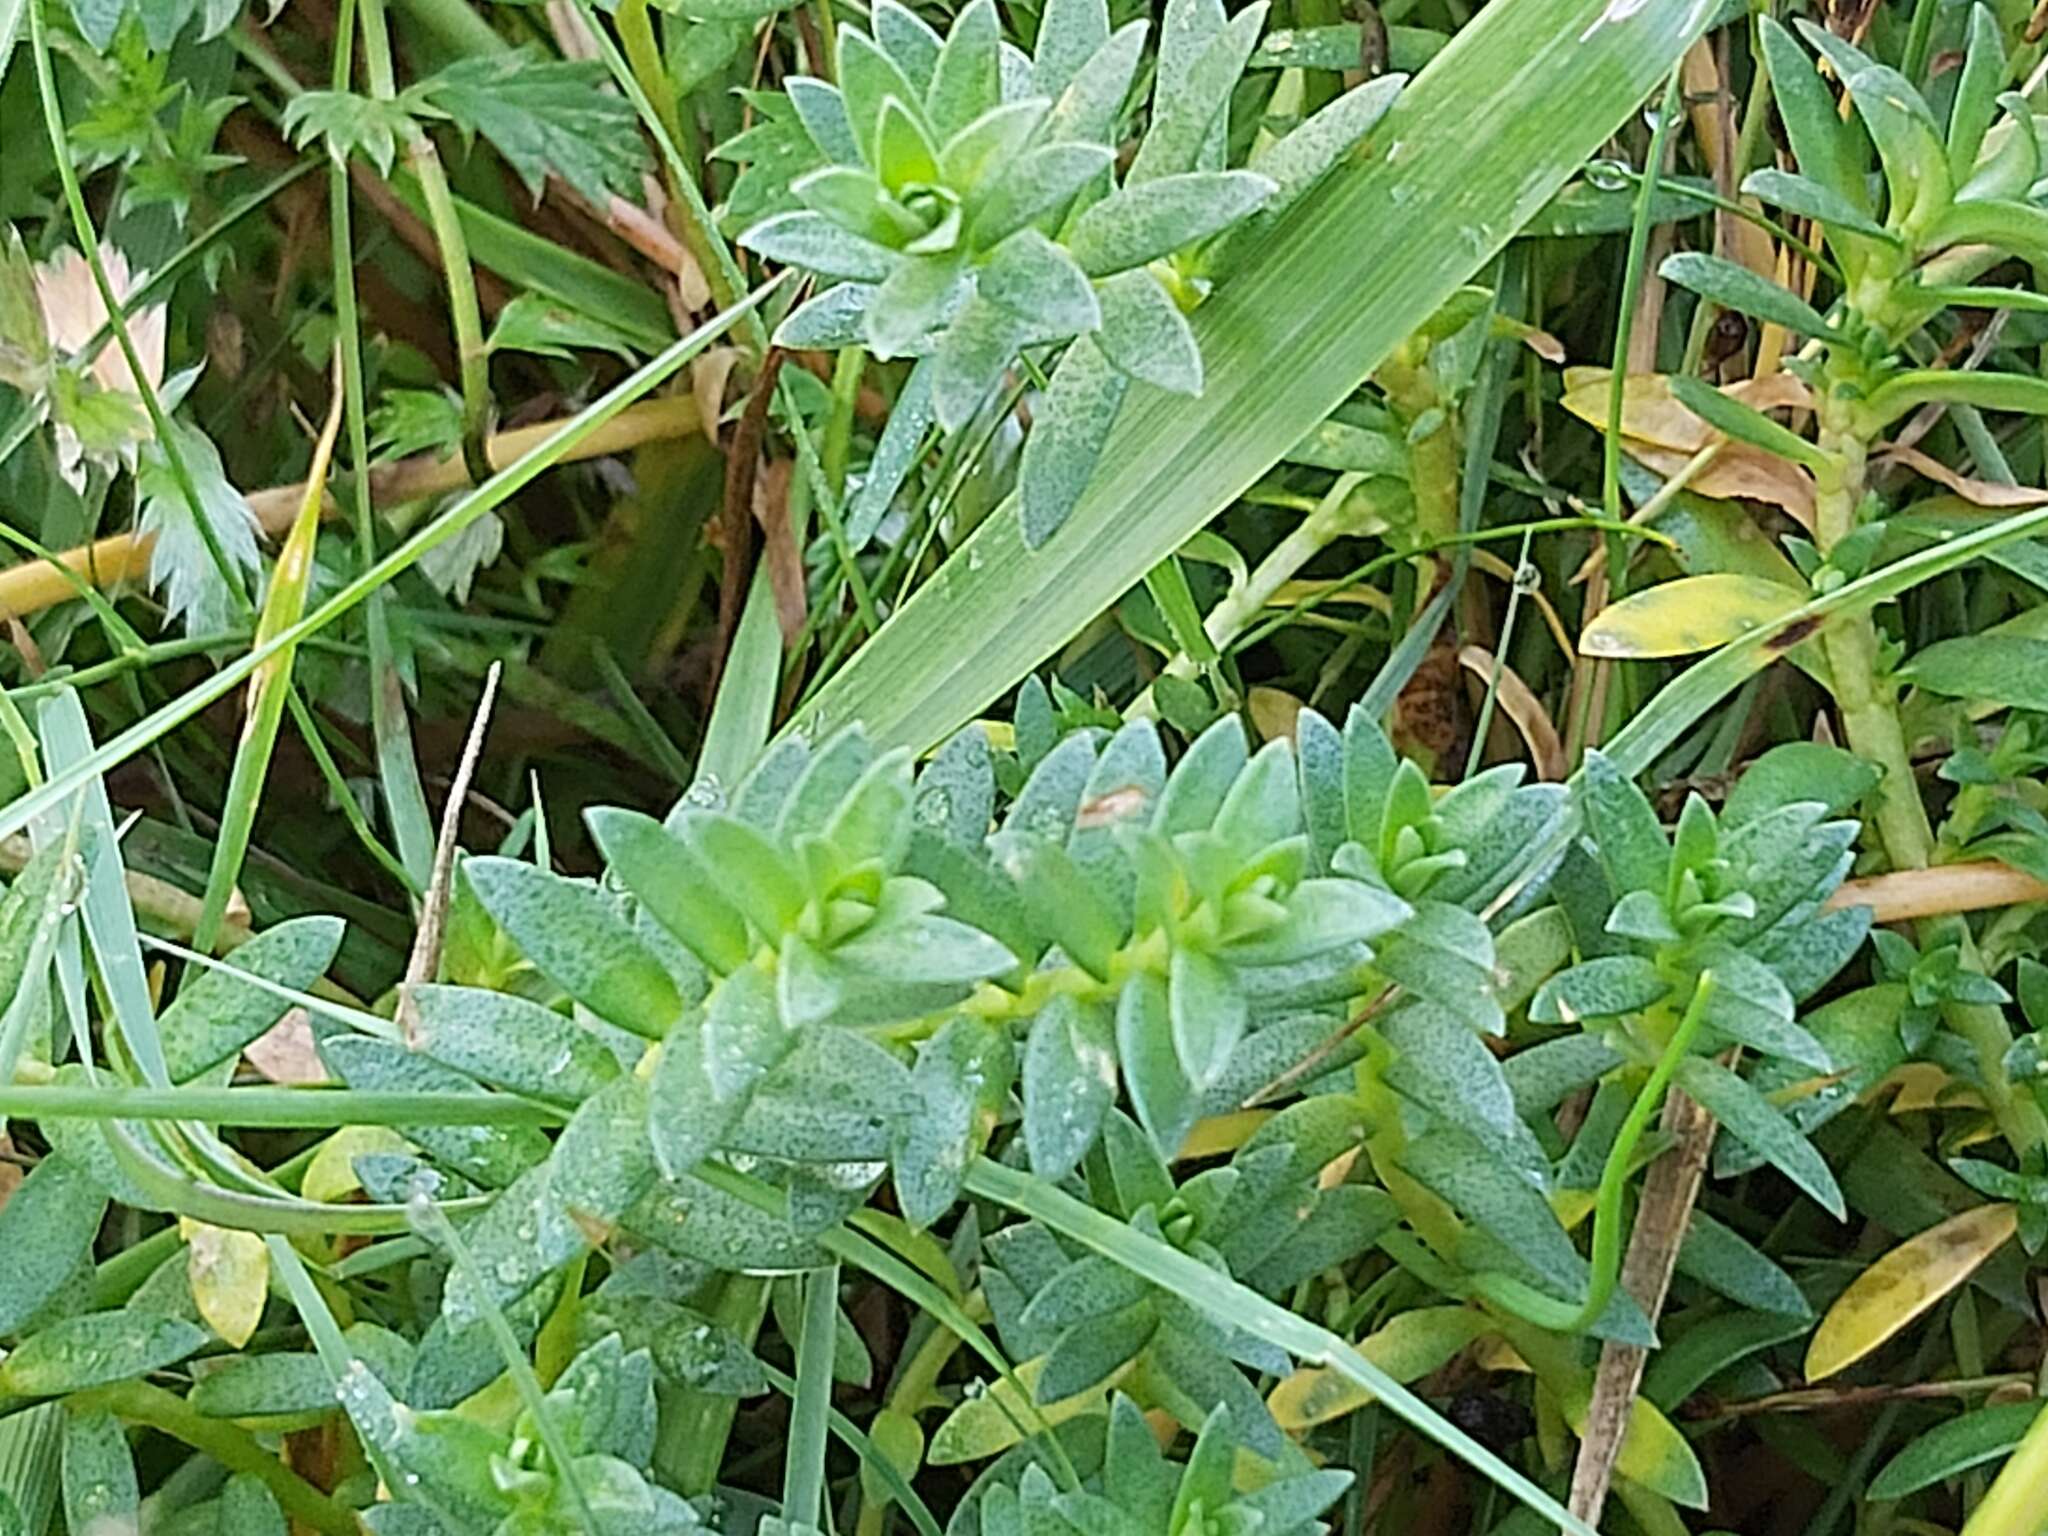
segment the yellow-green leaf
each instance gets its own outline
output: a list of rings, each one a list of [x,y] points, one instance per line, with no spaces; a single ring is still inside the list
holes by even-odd
[[[1057,1403],[1035,1405],[1029,1400],[1048,1358],[1043,1356],[1016,1366],[1014,1381],[1005,1379],[962,1401],[932,1436],[927,1457],[930,1465],[951,1465],[993,1457],[1021,1442],[1039,1422],[1052,1427],[1103,1404],[1110,1389],[1131,1369],[1128,1363],[1102,1382]]]
[[[1606,658],[1649,659],[1679,656],[1710,650],[1781,618],[1806,601],[1801,590],[1746,574],[1716,573],[1678,578],[1638,592],[1602,610],[1580,635],[1579,647],[1583,655]]]
[[[1816,1329],[1804,1364],[1808,1382],[1832,1376],[1872,1351],[1959,1286],[2015,1234],[2017,1209],[2008,1203],[1976,1207],[1929,1228],[1880,1256],[1840,1294]]]
[[[1684,1508],[1703,1509],[1708,1505],[1708,1494],[1704,1473],[1689,1443],[1675,1425],[1647,1399],[1638,1395],[1631,1403],[1628,1423],[1613,1467],[1618,1474]],[[1563,1406],[1565,1419],[1575,1434],[1583,1434],[1590,1402],[1592,1377],[1588,1372]]]
[[[1492,1328],[1489,1319],[1476,1309],[1460,1306],[1419,1307],[1396,1316],[1356,1346],[1357,1354],[1403,1384],[1435,1371]],[[1282,1431],[1297,1434],[1365,1406],[1373,1396],[1367,1390],[1325,1366],[1299,1369],[1273,1389],[1267,1404]]]
[[[260,1321],[268,1293],[269,1255],[263,1239],[258,1233],[218,1228],[184,1217],[179,1226],[188,1246],[188,1283],[202,1318],[221,1339],[239,1349],[253,1336]]]
[[[342,1128],[323,1142],[306,1169],[299,1191],[304,1199],[320,1203],[334,1203],[347,1198],[361,1187],[353,1165],[356,1158],[367,1154],[402,1153],[409,1147],[403,1137],[389,1127],[365,1125]]]
[[[873,1451],[907,1482],[916,1477],[923,1464],[925,1440],[922,1429],[914,1416],[897,1408],[889,1407],[878,1412],[868,1426],[868,1435]],[[875,1504],[885,1503],[893,1497],[888,1484],[871,1462],[864,1461],[861,1468],[861,1481],[864,1496]]]

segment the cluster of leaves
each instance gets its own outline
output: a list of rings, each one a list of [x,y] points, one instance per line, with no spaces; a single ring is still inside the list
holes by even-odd
[[[614,193],[633,193],[649,163],[631,105],[604,87],[605,68],[596,60],[548,59],[531,50],[509,50],[457,60],[387,99],[340,91],[307,91],[290,100],[283,124],[299,146],[322,138],[336,157],[361,155],[388,177],[401,149],[410,149],[432,122],[449,122],[470,142],[480,135],[493,145],[538,201],[547,176],[554,174],[599,207]]]
[[[405,1504],[371,1509],[364,1518],[378,1536],[418,1529],[403,1512],[407,1506],[428,1510],[446,1536],[559,1536],[588,1532],[609,1536],[690,1536],[715,1529],[693,1505],[648,1478],[656,1436],[656,1375],[647,1350],[627,1351],[614,1333],[578,1354],[534,1409],[526,1409],[502,1432],[451,1409],[416,1411],[397,1399],[367,1364],[351,1362],[336,1392],[387,1485],[406,1489]]]
[[[1498,1031],[1489,931],[1467,908],[1493,894],[1525,840],[1556,811],[1560,792],[1497,769],[1437,802],[1414,764],[1398,764],[1379,729],[1359,714],[1343,734],[1308,716],[1300,759],[1282,742],[1251,756],[1235,720],[1212,727],[1170,773],[1152,725],[1072,732],[1034,760],[1026,743],[1021,787],[994,830],[997,776],[982,732],[963,732],[914,780],[904,753],[875,754],[855,730],[814,749],[791,737],[731,792],[686,796],[665,824],[622,809],[591,812],[592,834],[611,860],[606,886],[581,885],[510,859],[470,859],[464,874],[483,907],[550,981],[607,1024],[661,1044],[650,1069],[617,1081],[594,1042],[574,1051],[594,1072],[528,1079],[492,1041],[523,1037],[550,1058],[576,1038],[541,1009],[503,995],[436,986],[419,992],[420,1049],[451,1066],[554,1097],[595,1093],[584,1114],[646,1116],[641,1176],[683,1181],[713,1153],[836,1165],[857,1190],[871,1161],[889,1161],[903,1212],[921,1226],[951,1208],[966,1161],[984,1145],[1014,1085],[1021,1092],[1024,1144],[1039,1175],[1062,1178],[1095,1148],[1122,1084],[1157,1156],[1173,1157],[1199,1113],[1224,1109],[1281,1072],[1328,1028],[1328,1006],[1398,985],[1466,1028]],[[617,1221],[640,1186],[617,1170],[602,1219]],[[554,1177],[584,1152],[573,1134],[554,1153]],[[884,1046],[921,1041],[908,1070]],[[373,1084],[330,1055],[351,1083]]]
[[[1422,1309],[1430,1351],[1555,1318],[1549,1308],[1594,1305],[1593,1333],[1648,1343],[1649,1325],[1578,1253],[1552,1202],[1633,1157],[1618,1120],[1686,1012],[1680,1084],[1831,1213],[1844,1205],[1824,1159],[1755,1083],[1711,1058],[1745,1046],[1757,1081],[1827,1079],[1833,1050],[1794,1013],[1862,944],[1866,912],[1822,913],[1856,831],[1775,773],[1720,818],[1695,797],[1667,835],[1641,791],[1595,754],[1578,797],[1497,767],[1439,794],[1362,711],[1341,730],[1304,711],[1296,737],[1250,753],[1235,719],[1210,728],[1169,768],[1155,727],[1060,726],[1036,689],[1005,752],[975,726],[922,769],[849,731],[815,747],[791,736],[731,788],[704,782],[663,821],[617,808],[588,813],[608,874],[579,882],[504,856],[466,858],[450,983],[416,987],[405,1040],[322,1010],[314,1030],[331,1076],[365,1094],[499,1091],[560,1109],[560,1136],[496,1119],[339,1136],[303,1177],[308,1200],[360,1189],[387,1211],[441,1202],[414,1267],[425,1310],[408,1330],[365,1317],[316,1355],[249,1354],[197,1376],[190,1401],[202,1414],[267,1419],[309,1412],[330,1371],[394,1506],[427,1508],[447,1532],[696,1527],[704,1515],[646,1478],[654,1385],[741,1395],[766,1385],[746,1340],[704,1311],[705,1284],[721,1274],[814,1270],[884,1175],[893,1175],[902,1242],[956,1212],[968,1167],[985,1148],[1077,1193],[1133,1234],[1254,1295],[1285,1299],[1374,1255],[1452,1306]],[[1180,1530],[1295,1529],[1335,1498],[1342,1475],[1289,1476],[1241,1496],[1215,1460],[1247,1450],[1280,1469],[1297,1464],[1290,1432],[1333,1413],[1267,1335],[1028,1219],[923,1264],[972,1264],[1013,1377],[956,1404],[929,1441],[932,1462],[995,1459],[974,1496],[983,1520],[1044,1507],[1086,1535],[1137,1492],[1111,1457],[1103,1494],[1055,1490],[1036,1458],[1033,1419],[1107,1421],[1114,1443],[1156,1409],[1200,1436],[1187,1470],[1144,1479]],[[40,1396],[176,1365],[229,1325],[232,1311],[197,1231],[119,1311],[67,1314],[58,1292],[110,1197],[148,1210],[167,1203],[158,1156],[118,1128],[74,1123],[0,1221],[43,1259],[13,1286],[20,1346],[0,1369],[0,1388]],[[268,932],[239,957],[262,991],[225,972],[187,990],[156,1024],[171,1081],[213,1083],[334,955],[339,925],[314,919]],[[590,1345],[527,1420],[447,1411],[489,1383],[566,1303]],[[1793,1282],[1734,1232],[1709,1226],[1681,1268],[1748,1304],[1804,1316]],[[1303,1077],[1306,1096],[1225,1143],[1228,1162],[1176,1175],[1196,1120]],[[14,951],[67,857],[54,843],[0,916]],[[1668,1496],[1691,1500],[1698,1470],[1673,1437],[1644,1476]],[[1587,832],[1530,882],[1527,857],[1577,803]],[[1525,1013],[1530,1026],[1580,1026],[1500,1060],[1484,1043]],[[1559,1148],[1546,1111],[1597,1083],[1584,1130]],[[1542,1387],[1568,1406],[1579,1388],[1547,1364]],[[578,1294],[593,1251],[610,1263],[602,1285]],[[95,1080],[79,1062],[54,1069],[60,1085]],[[1289,1383],[1268,1404],[1256,1376]],[[1498,935],[1476,913],[1507,906]]]
[[[1722,257],[1690,252],[1666,259],[1663,274],[1717,304],[1821,342],[1817,355],[1787,359],[1787,370],[1806,381],[1823,413],[1824,440],[1817,446],[1692,379],[1673,381],[1686,404],[1727,435],[1815,471],[1825,483],[1833,472],[1827,431],[1871,440],[1900,417],[1931,400],[2037,414],[2048,408],[2037,379],[2021,375],[1927,368],[1921,331],[1946,310],[2030,303],[2010,290],[1975,286],[1981,276],[2014,257],[2033,263],[2048,258],[2048,217],[2044,217],[2039,119],[2022,95],[2001,90],[2009,65],[1998,27],[1988,8],[1971,10],[1968,44],[1944,129],[1919,89],[1825,28],[1799,23],[1832,77],[1840,80],[1855,114],[1843,115],[1823,74],[1783,26],[1767,18],[1758,25],[1798,170],[1760,169],[1745,179],[1742,190],[1814,224],[1832,261],[1840,298],[1825,316],[1797,296]],[[1881,530],[1867,522],[1858,533],[1825,531],[1827,574],[1804,562],[1824,589],[1869,570],[1882,542]]]
[[[803,75],[785,81],[788,108],[803,136],[776,166],[795,205],[743,231],[742,243],[772,259],[840,280],[782,321],[776,340],[790,347],[864,346],[877,357],[928,357],[890,429],[918,435],[929,418],[951,432],[968,425],[1025,353],[1071,342],[1052,371],[1021,468],[1021,513],[1027,543],[1040,544],[1058,528],[1084,489],[1131,380],[1190,396],[1202,390],[1201,352],[1186,317],[1228,262],[1228,240],[1255,211],[1272,220],[1364,139],[1399,89],[1395,77],[1347,94],[1257,154],[1248,168],[1227,168],[1230,99],[1265,23],[1263,2],[1229,17],[1218,0],[1172,0],[1163,13],[1146,126],[1126,167],[1117,168],[1120,138],[1143,53],[1149,24],[1140,19],[1112,32],[1107,0],[1054,0],[1039,16],[1036,53],[1027,58],[1003,40],[993,0],[969,3],[942,38],[905,6],[884,0],[867,31],[840,31],[838,84]]]
[[[1373,270],[1324,269],[1418,327],[1403,340],[1362,323],[1214,399],[1275,316],[1270,300],[1190,315],[1225,280],[1256,262],[1295,272],[1278,219],[1300,196],[1386,190],[1381,216],[1431,201],[1406,149],[1356,153],[1461,8],[1433,0],[1386,27],[1171,0],[1115,28],[1098,0],[972,1],[940,29],[890,0],[860,23],[772,0],[558,8],[382,96],[294,90],[326,40],[290,11],[234,64],[217,3],[81,4],[56,61],[88,86],[73,159],[88,201],[160,273],[170,249],[145,218],[215,212],[227,74],[301,148],[334,160],[336,210],[382,177],[402,203],[424,187],[441,132],[484,141],[535,199],[557,205],[516,228],[523,198],[460,166],[455,226],[515,293],[480,350],[531,405],[587,398],[615,360],[664,353],[714,228],[830,281],[775,336],[797,351],[841,350],[831,381],[786,368],[769,402],[777,426],[720,431],[756,359],[699,353],[693,398],[638,412],[629,471],[556,477],[504,521],[484,511],[376,595],[363,644],[297,658],[299,723],[343,819],[273,797],[242,871],[259,934],[160,1003],[123,894],[122,866],[195,885],[206,822],[143,820],[125,845],[104,794],[21,818],[36,854],[0,904],[0,1086],[53,1107],[15,1123],[33,1169],[0,1209],[0,1380],[8,1404],[60,1399],[67,1518],[395,1535],[726,1528],[788,1457],[785,1490],[860,1460],[858,1525],[873,1536],[1315,1536],[1391,1412],[1471,1460],[1473,1425],[1512,1468],[1562,1487],[1566,1433],[1599,1440],[1592,1352],[1602,1342],[1656,1349],[1617,1452],[1631,1519],[1650,1531],[1705,1505],[1695,1440],[1723,1397],[1755,1398],[1881,1360],[1891,1382],[1948,1307],[1959,1393],[2033,1367],[2024,1258],[2048,1240],[2048,1141],[2010,1133],[2048,1100],[2048,977],[2033,908],[1908,932],[1835,908],[1861,836],[1852,816],[1920,801],[1911,763],[1801,741],[1823,697],[1786,669],[1693,733],[1708,677],[1627,730],[1655,661],[1777,622],[1905,554],[1979,525],[1952,503],[1887,514],[1874,495],[1920,472],[1983,507],[2029,507],[2041,444],[1980,413],[2038,413],[2028,349],[2043,339],[2026,290],[1990,283],[1995,261],[2043,257],[2038,129],[1990,11],[1879,11],[1860,46],[1756,17],[1716,89],[1765,155],[1771,101],[1787,129],[1782,162],[1741,183],[1793,224],[1722,223],[1633,317],[1660,368],[1647,382],[1566,376],[1563,407],[1635,458],[1604,488],[1610,574],[1632,593],[1587,623],[1579,647],[1632,663],[1590,675],[1573,655],[1574,497],[1591,505],[1584,432],[1553,430],[1534,366],[1504,413],[1505,351],[1603,359],[1614,338],[1597,240],[1695,223],[1721,183],[1595,184],[1523,228],[1491,272],[1495,208],[1528,211],[1540,146],[1444,162],[1426,304]],[[1205,510],[1114,528],[1100,544],[1132,591],[1060,661],[1071,685],[1027,683],[1013,725],[971,728],[927,759],[797,727],[739,773],[776,713],[889,612],[899,636],[958,601],[951,576],[903,605],[1019,477],[1026,543],[1077,506],[1134,381],[1210,426],[1297,371],[1328,419],[1246,411],[1217,482],[1253,489],[1207,532]],[[1780,636],[1793,665],[1843,703],[1844,730],[1896,715],[1901,748],[1946,747],[1929,856],[2048,874],[2048,648],[2031,618],[2048,564],[2026,543],[1994,555],[1995,572],[1917,597],[1868,669],[1822,652],[1849,628],[1835,609]],[[252,528],[212,445],[183,421],[150,442],[144,401],[97,333],[104,311],[58,325],[50,273],[95,287],[59,217],[0,258],[0,403],[54,427],[85,496],[39,496],[29,452],[3,465],[8,518],[66,547],[101,534],[101,496],[131,472],[169,606],[196,634],[245,624],[200,529],[246,574],[259,570]],[[360,356],[380,456],[451,450],[475,422],[414,342],[457,282],[383,233],[399,226],[374,196],[349,209],[374,263],[350,310],[284,223],[278,313],[214,281],[229,258],[269,274],[269,235],[194,237],[166,297],[181,359],[222,319],[217,424],[272,397],[315,417],[338,336]],[[626,765],[617,775],[579,744],[496,853],[462,858],[435,980],[388,993],[442,895],[406,719],[509,654],[520,766],[486,792],[515,802],[535,709],[560,714]],[[758,486],[783,644],[757,623],[719,637],[707,720],[669,672],[694,678],[706,563],[696,535],[752,447],[801,450],[787,503]],[[2007,1454],[2034,1405],[1917,1398],[1873,1489],[1939,1513],[1955,1474]],[[1644,1174],[1667,1089],[1719,1127],[1699,1208],[1672,1215]],[[1506,736],[1420,742],[1432,702],[1459,716],[1461,666],[1512,716],[1544,778],[1480,768]],[[1682,1228],[1670,1302],[1653,1310],[1616,1288],[1635,1205]],[[117,660],[84,696],[109,721],[146,709],[169,658],[93,612]],[[965,719],[1001,680],[857,694],[889,741],[917,738],[934,711]],[[325,1092],[216,1093],[299,1038],[287,1002],[306,1009]],[[1691,294],[1816,342],[1758,379]],[[1442,1488],[1382,1466],[1346,1524],[1393,1526]],[[326,541],[316,585],[419,527],[416,507]],[[173,1120],[91,1120],[93,1096],[143,1087],[211,1107]],[[363,1119],[310,1146],[211,1128],[238,1103],[265,1120]],[[1762,1415],[1766,1444],[1846,1490],[1854,1481],[1820,1442]],[[43,661],[90,666],[78,605],[32,621]],[[1734,236],[1813,244],[1813,302]],[[1815,526],[1760,538],[1753,480],[1714,476],[1771,458],[1766,498]],[[397,6],[401,67],[433,68],[429,3]],[[0,1419],[0,1487],[58,1409]],[[219,797],[173,739],[157,777],[209,814]],[[1609,71],[1617,33],[1676,48],[1665,25],[1559,33]],[[70,775],[10,714],[6,773]],[[1932,453],[1877,456],[1880,434],[1922,403]],[[1621,134],[1659,153],[1688,123],[1674,115]],[[1521,537],[1519,569],[1448,546]],[[1448,87],[1402,105],[1407,124],[1443,124]],[[300,435],[263,465],[278,482],[303,472]],[[667,150],[667,200],[650,189],[646,135]]]

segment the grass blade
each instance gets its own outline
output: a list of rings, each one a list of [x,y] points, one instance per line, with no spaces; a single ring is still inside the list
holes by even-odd
[[[67,800],[80,786],[147,747],[240,685],[271,657],[324,628],[522,488],[629,405],[673,375],[781,284],[779,276],[755,289],[741,305],[723,312],[676,342],[386,554],[326,602],[270,640],[58,772],[46,784],[0,807],[0,840],[13,835],[38,816]]]
[[[821,694],[798,723],[813,737],[857,719],[883,744],[928,747],[971,718],[1164,559],[1299,440],[1304,423],[1319,421],[1533,215],[1679,58],[1709,16],[1698,0],[1651,0],[1635,11],[1600,0],[1527,0],[1484,10],[1416,79],[1367,141],[1379,152],[1342,170],[1262,235],[1194,319],[1212,386],[1198,402],[1135,386],[1101,456],[1102,470],[1057,536],[1028,553],[1013,509],[992,516]]]
[[[1369,1362],[1341,1337],[1265,1298],[1177,1250],[1083,1204],[1032,1175],[978,1158],[968,1169],[964,1186],[972,1193],[1007,1206],[1112,1259],[1204,1311],[1282,1349],[1305,1363],[1326,1367],[1368,1391],[1392,1413],[1499,1485],[1560,1530],[1579,1536],[1595,1536],[1590,1527],[1575,1519],[1550,1495]]]
[[[248,714],[231,773],[214,854],[193,941],[195,949],[211,952],[246,853],[292,679],[293,648],[287,646],[260,667],[251,683]],[[342,420],[343,392],[337,389],[327,423],[315,447],[301,508],[276,562],[254,638],[259,647],[292,625],[302,614],[313,571],[314,552],[328,472]]]

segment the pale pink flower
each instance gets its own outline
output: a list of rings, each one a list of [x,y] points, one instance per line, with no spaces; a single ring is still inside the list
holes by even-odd
[[[51,346],[59,358],[70,358],[88,345],[110,318],[86,258],[76,249],[64,248],[48,263],[35,266],[35,287]],[[161,302],[126,315],[129,334],[151,390],[160,391],[164,376],[167,317]],[[140,389],[117,339],[111,336],[86,366],[89,376],[100,388],[127,395],[140,403]],[[60,419],[56,425],[59,470],[74,489],[84,489],[86,448],[71,427]],[[102,248],[102,257],[110,287],[123,307],[147,279],[147,272],[132,272],[124,255],[112,246]],[[139,436],[116,450],[119,459],[132,467]]]
[[[69,357],[87,345],[110,318],[85,257],[67,246],[48,264],[38,264],[35,271],[36,287],[51,345],[60,356]],[[156,303],[126,317],[129,333],[153,391],[163,382],[166,333],[166,306]],[[100,386],[139,395],[132,371],[117,341],[111,337],[90,364],[90,372]],[[148,272],[131,272],[126,258],[117,248],[103,247],[102,259],[111,288],[122,305],[147,281]]]

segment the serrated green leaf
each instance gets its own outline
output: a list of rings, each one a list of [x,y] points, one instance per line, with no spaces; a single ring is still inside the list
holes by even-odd
[[[629,101],[604,87],[607,72],[599,60],[547,59],[533,51],[522,49],[472,55],[451,63],[411,92],[452,118],[466,135],[482,134],[502,155],[537,200],[550,172],[602,208],[613,193],[637,198],[641,174],[651,165]]]

